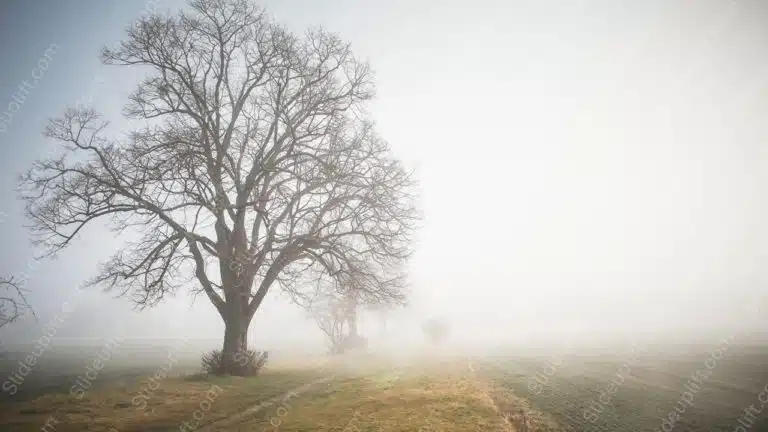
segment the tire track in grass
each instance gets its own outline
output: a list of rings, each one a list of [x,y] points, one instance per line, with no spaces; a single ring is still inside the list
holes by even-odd
[[[212,432],[220,430],[223,427],[230,427],[245,422],[250,417],[261,412],[261,411],[276,405],[289,399],[297,397],[314,387],[334,380],[340,375],[337,373],[310,382],[297,387],[282,394],[271,398],[229,417],[212,422],[196,430],[202,432]]]
[[[279,420],[284,416],[279,413],[280,408],[291,408],[285,403],[290,399],[297,399],[306,395],[323,384],[330,383],[337,381],[341,378],[358,377],[374,375],[379,375],[383,373],[399,371],[397,378],[398,380],[403,368],[393,367],[388,367],[383,370],[367,371],[357,370],[346,365],[344,371],[339,371],[304,384],[277,396],[272,397],[262,402],[231,416],[211,422],[196,430],[202,432],[214,432],[222,430],[227,430],[222,428],[232,428],[240,426],[249,421],[254,419],[255,416],[270,408],[275,407],[278,411],[269,419],[271,427],[278,431],[281,421],[277,422],[278,426],[274,424],[273,419]]]

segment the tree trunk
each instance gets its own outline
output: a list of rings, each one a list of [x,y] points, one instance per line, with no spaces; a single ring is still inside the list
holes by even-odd
[[[232,259],[227,266],[222,266],[221,270],[222,284],[229,287],[225,291],[225,306],[220,312],[225,324],[225,332],[218,374],[225,375],[245,376],[248,372],[250,359],[248,355],[247,338],[248,328],[253,314],[249,312],[248,302],[249,298],[248,294],[253,282],[253,277],[247,275],[242,263],[248,261],[247,259]]]
[[[247,333],[250,322],[250,318],[242,311],[232,309],[225,320],[225,330],[224,341],[222,350],[221,365],[219,373],[223,375],[230,375],[245,376],[247,373],[247,368],[249,359],[247,353]]]

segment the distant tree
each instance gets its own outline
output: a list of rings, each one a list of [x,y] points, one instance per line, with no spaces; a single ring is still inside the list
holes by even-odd
[[[102,220],[119,233],[131,229],[140,235],[106,262],[91,283],[122,291],[142,307],[152,306],[194,280],[194,294],[204,293],[225,322],[222,357],[223,373],[243,375],[234,356],[247,350],[247,333],[252,317],[273,285],[299,299],[319,281],[331,279],[379,297],[400,297],[404,282],[401,263],[410,255],[410,239],[416,217],[413,204],[413,181],[367,119],[364,105],[375,93],[369,65],[354,58],[348,44],[324,30],[312,30],[298,37],[273,22],[249,0],[193,0],[189,11],[173,17],[147,16],[131,27],[119,48],[102,50],[104,63],[141,68],[147,74],[130,97],[125,112],[129,118],[144,121],[144,126],[119,139],[106,136],[108,123],[92,109],[69,110],[48,125],[46,135],[65,144],[62,154],[36,162],[22,180],[22,193],[36,238],[53,255],[69,245],[86,226]]]
[[[422,329],[429,340],[435,343],[440,343],[444,341],[447,337],[449,333],[449,325],[444,321],[436,318],[432,318],[424,322]]]
[[[341,294],[333,292],[322,293],[310,308],[311,314],[318,326],[327,335],[331,348],[331,352],[338,354],[357,348],[363,348],[367,343],[367,339],[358,333],[358,313],[361,307],[358,290],[349,290]]]
[[[343,343],[345,336],[344,328],[346,323],[346,314],[343,303],[336,297],[327,296],[315,303],[310,310],[311,315],[320,329],[327,336],[332,353],[338,353]]]

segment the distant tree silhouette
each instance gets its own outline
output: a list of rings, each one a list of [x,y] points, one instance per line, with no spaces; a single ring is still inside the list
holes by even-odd
[[[318,326],[327,336],[330,344],[332,353],[339,354],[350,350],[367,346],[367,339],[358,332],[358,313],[362,306],[360,292],[354,289],[350,289],[340,294],[336,292],[327,292],[320,294],[316,300],[310,308],[311,314]]]
[[[346,323],[346,314],[343,303],[338,297],[328,296],[324,296],[323,298],[315,302],[310,309],[310,314],[320,329],[327,336],[330,346],[331,352],[335,353],[339,352],[345,336],[344,328]]]
[[[366,118],[364,103],[375,94],[369,65],[354,58],[347,44],[325,30],[312,30],[298,37],[268,19],[265,13],[248,0],[194,0],[190,10],[173,17],[150,15],[131,27],[117,49],[103,49],[102,59],[106,64],[136,67],[149,73],[132,94],[125,111],[128,117],[145,123],[122,139],[107,136],[107,123],[93,109],[70,109],[47,126],[46,135],[64,144],[62,154],[36,162],[22,180],[22,193],[36,240],[52,255],[67,247],[86,226],[102,220],[117,232],[130,231],[140,234],[102,266],[99,274],[89,282],[129,295],[140,307],[150,307],[194,280],[194,292],[204,294],[222,317],[225,327],[222,355],[223,373],[243,375],[233,356],[247,350],[246,336],[252,317],[274,285],[298,300],[321,281],[334,280],[376,297],[400,299],[404,282],[401,263],[410,255],[410,238],[417,215],[413,205],[413,181]]]
[[[428,339],[434,343],[440,343],[444,341],[447,337],[449,333],[449,325],[445,321],[435,318],[431,318],[424,322],[422,328],[424,332]]]

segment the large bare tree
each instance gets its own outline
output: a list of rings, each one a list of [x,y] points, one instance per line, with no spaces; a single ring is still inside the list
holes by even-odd
[[[65,144],[61,155],[38,161],[22,178],[22,192],[36,239],[52,255],[68,246],[85,226],[104,219],[117,232],[130,231],[140,234],[106,262],[91,282],[133,297],[141,307],[151,306],[186,285],[205,295],[225,321],[222,373],[241,374],[243,369],[234,361],[235,353],[245,350],[249,322],[271,288],[277,286],[301,300],[309,289],[330,282],[358,288],[368,297],[386,299],[403,297],[403,263],[410,253],[410,238],[416,218],[413,180],[374,129],[363,106],[375,93],[369,66],[354,57],[347,43],[320,28],[297,36],[271,21],[263,11],[247,0],[193,0],[188,11],[170,17],[148,16],[128,29],[126,39],[115,49],[103,49],[102,58],[106,64],[134,67],[147,72],[125,107],[126,116],[144,123],[127,135],[110,136],[107,122],[93,109],[69,110],[48,125],[46,135]]]

